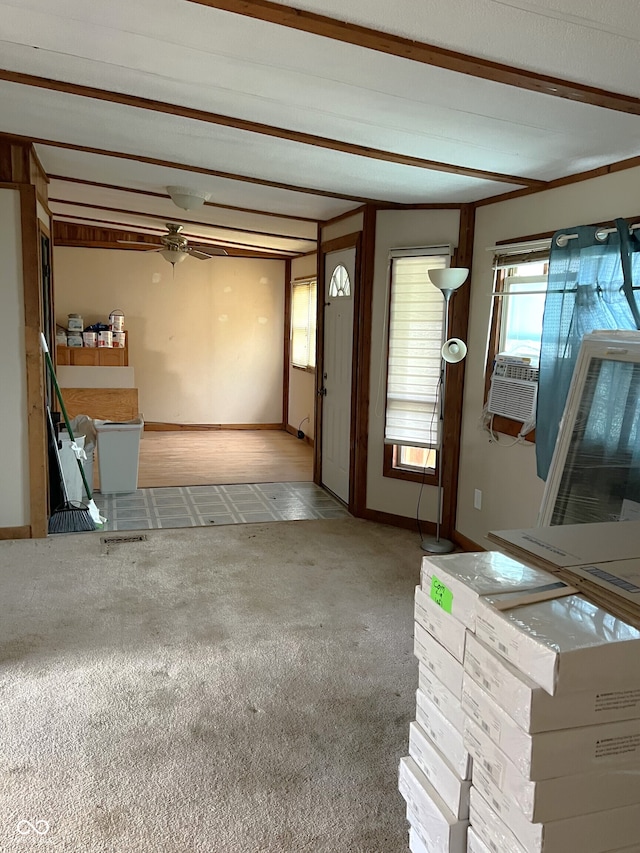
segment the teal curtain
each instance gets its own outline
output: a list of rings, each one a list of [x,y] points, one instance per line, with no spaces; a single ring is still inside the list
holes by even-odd
[[[582,226],[565,229],[554,234],[551,245],[547,292],[543,319],[536,429],[537,474],[545,481],[547,477],[572,376],[583,336],[592,331],[610,329],[640,329],[640,317],[632,282],[640,280],[640,243],[635,233],[630,235],[628,222],[616,219],[616,231],[603,236],[601,227]],[[578,236],[567,240],[569,234]]]

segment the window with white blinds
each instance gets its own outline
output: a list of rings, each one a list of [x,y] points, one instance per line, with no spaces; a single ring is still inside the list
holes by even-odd
[[[291,326],[291,361],[294,366],[302,368],[315,368],[316,362],[316,343],[317,283],[315,278],[309,279],[294,281],[292,287]]]
[[[444,301],[441,291],[430,282],[428,269],[449,267],[450,261],[449,247],[438,247],[433,249],[416,250],[413,256],[391,254],[390,267],[390,298],[388,363],[385,432],[385,443],[417,447],[438,448],[438,401],[444,316]]]

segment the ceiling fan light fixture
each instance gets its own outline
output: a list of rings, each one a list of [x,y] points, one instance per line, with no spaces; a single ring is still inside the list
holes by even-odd
[[[192,210],[202,206],[211,197],[211,193],[203,192],[186,187],[180,186],[168,186],[166,189],[174,204],[184,210]]]
[[[165,248],[160,251],[159,254],[170,263],[175,266],[175,264],[184,261],[189,253],[178,248]]]

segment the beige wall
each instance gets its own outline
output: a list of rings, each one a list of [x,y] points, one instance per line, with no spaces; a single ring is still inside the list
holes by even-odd
[[[2,344],[2,357],[0,361],[0,385],[4,423],[4,436],[0,446],[0,527],[17,527],[30,524],[29,495],[29,469],[27,423],[27,412],[22,255],[22,238],[20,212],[20,195],[17,190],[0,189],[0,254],[3,264],[2,279],[0,283],[0,340]]]
[[[487,531],[535,526],[544,486],[535,473],[535,451],[532,444],[507,446],[513,439],[504,436],[502,445],[490,442],[488,434],[479,428],[483,399],[485,363],[491,307],[492,275],[492,253],[485,250],[500,241],[520,238],[576,225],[609,220],[618,217],[632,217],[640,214],[640,168],[621,172],[560,188],[478,208],[477,213],[471,291],[470,322],[466,367],[457,527],[460,532],[480,545],[488,546]],[[474,489],[482,490],[482,510],[473,509]]]
[[[309,418],[300,427],[312,440],[314,435],[314,420],[316,395],[315,390],[315,372],[310,372],[293,367],[290,363],[289,368],[289,403],[288,424],[296,429],[304,419]],[[291,270],[292,280],[303,277],[317,275],[317,254],[292,259]]]
[[[368,449],[367,490],[367,508],[415,518],[420,485],[415,483],[383,477],[384,417],[386,382],[386,338],[388,253],[391,248],[411,247],[450,244],[455,248],[458,242],[459,214],[458,210],[423,210],[405,211],[385,210],[377,213],[374,271],[370,399]],[[420,510],[420,518],[435,521],[437,493],[435,487],[424,487]]]
[[[54,249],[56,313],[58,322],[65,323],[67,313],[82,313],[85,324],[106,319],[113,308],[123,309],[130,342],[130,364],[134,367],[142,414],[146,420],[176,423],[245,424],[282,423],[283,361],[284,261],[237,258],[215,258],[205,262],[189,258],[174,269],[156,253],[61,247]]]
[[[321,236],[322,242],[327,242],[342,236],[362,231],[364,220],[364,215],[362,212],[330,224],[322,228]]]

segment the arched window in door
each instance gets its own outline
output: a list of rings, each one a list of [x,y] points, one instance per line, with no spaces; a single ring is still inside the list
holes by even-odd
[[[351,297],[351,283],[348,271],[344,265],[338,264],[334,270],[330,280],[329,289],[329,297]]]

